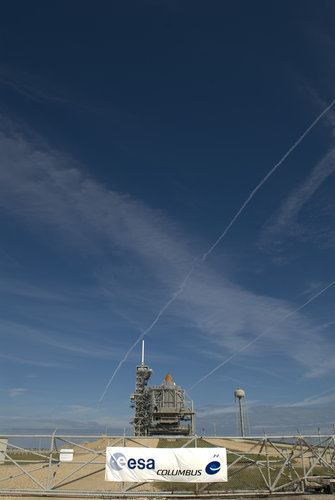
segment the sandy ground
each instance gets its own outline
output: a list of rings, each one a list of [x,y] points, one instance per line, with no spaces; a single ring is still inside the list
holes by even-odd
[[[105,481],[105,451],[107,446],[131,446],[138,447],[143,445],[156,448],[159,440],[155,438],[142,440],[138,438],[125,440],[104,438],[90,443],[84,442],[76,446],[65,444],[62,448],[72,448],[74,451],[74,461],[69,463],[64,463],[52,465],[49,472],[48,464],[27,464],[23,466],[27,473],[23,474],[16,465],[2,465],[0,468],[0,479],[9,478],[0,482],[0,489],[21,489],[41,491],[48,484],[58,491],[65,490],[99,491],[108,493],[110,491],[120,491],[121,485],[120,483]],[[152,491],[152,486],[148,484],[136,487],[136,491]]]

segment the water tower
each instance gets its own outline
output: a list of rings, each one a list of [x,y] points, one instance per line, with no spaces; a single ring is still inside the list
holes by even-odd
[[[248,416],[247,410],[246,399],[245,391],[241,388],[237,388],[234,393],[235,399],[235,404],[236,426],[236,434],[239,435],[239,434],[243,437],[249,432],[250,432]]]

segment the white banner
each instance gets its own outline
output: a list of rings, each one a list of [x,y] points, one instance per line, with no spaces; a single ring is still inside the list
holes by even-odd
[[[227,481],[227,473],[226,448],[168,448],[114,447],[108,447],[106,450],[106,466],[105,481],[130,482],[150,482],[154,481],[183,482],[214,482]]]

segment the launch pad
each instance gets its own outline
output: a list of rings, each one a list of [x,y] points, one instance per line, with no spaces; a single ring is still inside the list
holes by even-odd
[[[149,380],[153,372],[148,366],[144,364],[144,340],[142,343],[142,358],[141,365],[136,366],[136,384],[135,391],[131,396],[131,405],[135,411],[133,423],[135,436],[175,435],[178,436],[190,436],[195,434],[195,413],[193,407],[193,401],[190,399],[185,390],[175,384],[170,374],[167,374],[163,383],[159,386],[148,386]]]

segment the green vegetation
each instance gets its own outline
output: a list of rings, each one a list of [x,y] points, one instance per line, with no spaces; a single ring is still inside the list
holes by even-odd
[[[205,485],[204,491],[230,491],[247,490],[251,491],[256,490],[269,490],[266,481],[268,480],[266,467],[262,467],[262,472],[266,480],[264,480],[259,470],[254,464],[242,470],[240,466],[228,471],[228,482],[208,483],[198,483],[198,489],[202,491]],[[197,485],[193,483],[161,482],[163,483],[155,483],[155,488],[161,491],[197,491]],[[285,484],[298,479],[297,475],[291,470],[285,470],[277,482],[276,487],[284,486]],[[271,483],[274,482],[280,470],[280,466],[276,470],[271,470]],[[302,470],[297,471],[300,478],[302,474]]]
[[[182,447],[190,448],[194,448],[195,446],[195,442],[194,440],[190,440],[190,438],[180,438],[176,439],[170,438],[160,438],[158,444],[157,443],[157,448],[184,448]],[[205,448],[212,447],[214,446],[201,438],[197,438],[197,447],[200,448]],[[187,445],[185,444],[188,443]]]
[[[49,463],[50,451],[48,450],[29,450],[25,451],[19,450],[8,450],[7,453],[10,458],[21,464],[35,463],[37,461],[43,463]],[[52,456],[53,460],[59,460],[59,453],[53,451]],[[12,464],[12,461],[8,458],[5,459],[5,464],[8,465]]]
[[[155,483],[155,488],[160,491],[200,491],[214,491],[263,490],[268,491],[267,483],[269,480],[272,486],[275,482],[275,487],[277,488],[293,481],[299,482],[301,477],[303,477],[303,470],[301,466],[297,465],[285,467],[277,481],[277,478],[283,463],[282,457],[269,457],[270,473],[268,478],[268,473],[266,456],[255,453],[237,452],[227,452],[228,478],[228,482],[210,483],[201,483],[165,482]],[[195,441],[188,443],[189,439],[179,439],[177,440],[161,438],[157,446],[159,448],[176,448],[182,447],[195,448]],[[197,441],[197,448],[207,447],[206,448],[214,446],[203,439],[199,438]],[[313,475],[327,475],[326,469],[318,466],[313,469]],[[239,458],[239,454],[241,457],[235,465],[231,465]],[[292,491],[292,485],[288,488]]]

